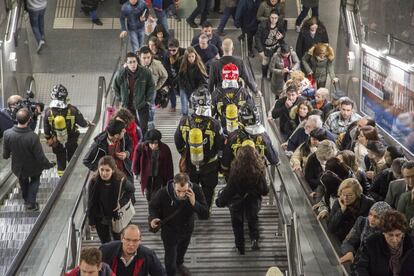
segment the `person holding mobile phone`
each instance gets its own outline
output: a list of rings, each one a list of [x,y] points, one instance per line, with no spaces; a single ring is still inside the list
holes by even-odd
[[[142,0],[129,0],[122,5],[121,10],[120,20],[121,28],[120,38],[124,38],[129,36],[132,49],[132,52],[137,52],[139,48],[143,45],[144,41],[145,31],[145,22],[148,17],[148,9],[145,2]]]
[[[199,219],[207,219],[209,215],[207,204],[201,187],[197,184],[191,183],[188,175],[184,173],[177,173],[174,177],[168,184],[157,192],[150,202],[149,207],[149,223],[151,228],[157,228],[161,224],[161,236],[165,250],[164,261],[168,276],[175,276],[177,271],[183,275],[191,275],[188,269],[184,264],[184,257],[190,242],[191,237],[194,229],[194,214],[198,215]]]

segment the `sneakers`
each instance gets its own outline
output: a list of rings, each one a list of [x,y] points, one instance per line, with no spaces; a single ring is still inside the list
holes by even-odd
[[[260,250],[259,243],[258,245],[258,240],[252,240],[251,245],[252,245],[252,249],[253,251],[257,251]]]
[[[103,25],[102,21],[98,18],[97,19],[93,19],[92,22],[95,24],[99,26],[102,26]]]
[[[198,26],[194,21],[190,21],[187,17],[186,21],[190,26],[192,28],[198,28]]]
[[[177,267],[177,271],[183,276],[191,276],[191,273],[187,267],[182,264]]]
[[[36,211],[39,211],[39,205],[38,203],[34,203],[34,204],[27,205],[27,210],[30,211],[34,211],[32,212]]]
[[[300,33],[301,27],[302,26],[296,25],[295,30],[297,33]]]
[[[42,49],[45,44],[45,41],[44,40],[40,40],[38,45],[37,52],[39,54],[40,54]]]

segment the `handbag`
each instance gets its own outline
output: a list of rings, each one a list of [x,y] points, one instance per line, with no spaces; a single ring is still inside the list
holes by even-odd
[[[118,196],[117,203],[118,206],[116,210],[117,214],[116,218],[112,218],[112,231],[116,233],[120,233],[130,222],[135,214],[135,209],[131,199],[123,206],[121,207],[119,203],[121,194],[122,187],[124,180],[124,178],[122,178]]]

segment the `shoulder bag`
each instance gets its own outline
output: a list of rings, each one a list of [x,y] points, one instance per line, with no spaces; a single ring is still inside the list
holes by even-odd
[[[135,209],[131,199],[123,206],[121,207],[119,202],[120,200],[123,182],[124,182],[124,178],[122,178],[118,196],[117,203],[117,209],[114,211],[118,213],[117,214],[116,218],[112,218],[112,231],[116,233],[120,233],[130,222],[135,213]]]

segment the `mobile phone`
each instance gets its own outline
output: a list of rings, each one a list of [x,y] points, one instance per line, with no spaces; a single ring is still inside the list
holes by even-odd
[[[144,18],[148,10],[149,9],[147,9],[146,8],[142,14],[143,17],[144,15]]]

